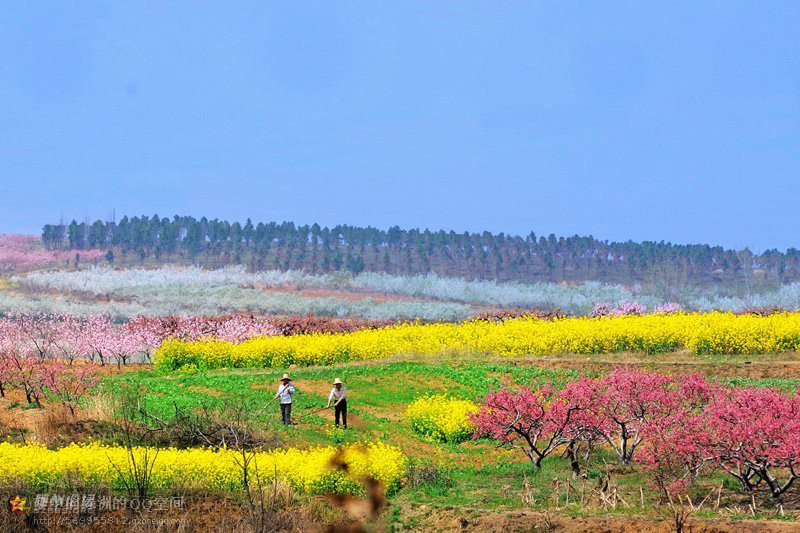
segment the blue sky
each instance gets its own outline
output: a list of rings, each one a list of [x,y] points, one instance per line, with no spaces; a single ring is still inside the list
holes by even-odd
[[[800,42],[798,2],[454,2],[438,1],[284,2],[246,1],[38,2],[6,0],[0,8],[0,232],[37,232],[43,223],[65,218],[107,218],[111,213],[208,216],[220,218],[354,224],[518,233],[590,234],[602,239],[702,242],[754,249],[800,247]]]

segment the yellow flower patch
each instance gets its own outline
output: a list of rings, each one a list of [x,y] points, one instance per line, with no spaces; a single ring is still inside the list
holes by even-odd
[[[270,480],[277,476],[291,484],[294,489],[306,493],[357,493],[366,477],[376,478],[390,490],[397,488],[405,472],[406,459],[398,448],[378,442],[361,445],[350,445],[341,449],[341,460],[349,465],[347,473],[334,469],[331,463],[339,451],[333,447],[302,449],[295,448],[258,452],[250,467],[251,479],[257,468],[262,480]],[[74,480],[92,486],[123,487],[121,476],[128,476],[129,457],[126,448],[96,444],[71,444],[58,450],[49,450],[42,445],[0,443],[0,481],[21,481],[40,489],[62,486],[66,480]],[[152,472],[153,489],[171,488],[237,490],[242,487],[243,470],[236,463],[236,452],[232,450],[215,451],[208,449],[181,449],[167,448],[157,452]],[[144,464],[145,450],[138,447],[133,453],[139,464]],[[152,449],[147,451],[151,460],[156,452]]]
[[[405,417],[415,432],[429,439],[447,442],[458,442],[468,439],[475,430],[475,426],[469,418],[470,414],[478,412],[478,406],[471,401],[450,398],[440,395],[418,398],[407,407]]]
[[[154,357],[156,366],[175,370],[189,363],[201,368],[240,367],[284,367],[290,365],[321,365],[354,360],[380,359],[400,354],[438,355],[450,353],[468,353],[503,356],[544,355],[567,353],[590,354],[631,351],[648,353],[667,352],[686,348],[697,354],[752,354],[794,351],[800,349],[800,313],[788,312],[762,316],[714,312],[710,313],[678,313],[596,318],[574,317],[557,320],[542,320],[527,317],[501,322],[474,321],[430,324],[406,323],[378,329],[339,334],[313,334],[256,338],[237,344],[213,340],[190,342],[169,339],[157,351]]]

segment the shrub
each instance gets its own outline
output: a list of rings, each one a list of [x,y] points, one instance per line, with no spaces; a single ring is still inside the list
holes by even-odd
[[[775,306],[770,307],[753,307],[745,309],[736,314],[749,314],[761,316],[769,316],[778,313],[783,313],[787,311],[782,308]]]
[[[405,486],[413,488],[418,488],[426,485],[444,488],[448,488],[452,487],[453,483],[451,472],[440,465],[435,464],[427,460],[422,460],[409,463],[406,478],[407,480]]]
[[[412,429],[417,433],[432,440],[455,443],[460,442],[469,438],[476,428],[469,416],[479,411],[477,405],[471,401],[451,398],[439,395],[418,398],[409,405],[405,414],[405,419],[410,422]]]
[[[636,302],[629,302],[625,301],[620,303],[617,307],[607,302],[602,302],[594,305],[589,316],[596,318],[610,316],[641,315],[646,312],[646,307]],[[658,308],[655,309],[658,313]]]
[[[535,318],[543,320],[553,320],[567,318],[567,314],[557,309],[553,310],[525,309],[509,309],[483,313],[475,316],[472,320],[479,321],[486,321],[501,322],[507,320],[519,318]]]
[[[666,302],[657,305],[652,311],[657,314],[662,314],[677,313],[683,311],[683,308],[680,304],[672,302]]]
[[[271,319],[282,335],[288,336],[301,334],[318,333],[347,333],[357,331],[364,329],[375,329],[391,325],[393,321],[385,320],[373,320],[373,321],[349,318],[350,319],[342,319],[326,317],[304,316],[297,316],[278,319]]]

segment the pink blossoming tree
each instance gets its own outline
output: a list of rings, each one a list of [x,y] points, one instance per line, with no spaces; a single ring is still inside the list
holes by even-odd
[[[477,427],[476,436],[485,436],[518,446],[539,470],[544,459],[570,440],[566,433],[573,415],[579,408],[557,395],[553,389],[546,387],[536,391],[525,390],[515,391],[504,389],[489,394],[480,409],[472,418]]]

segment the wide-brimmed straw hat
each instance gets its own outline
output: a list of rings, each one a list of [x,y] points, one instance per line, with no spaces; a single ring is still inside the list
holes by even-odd
[[[340,378],[335,378],[334,382],[333,383],[334,385],[339,384],[343,384],[343,383]]]
[[[288,373],[285,373],[281,379],[279,381],[287,380],[292,381],[292,377],[291,379]]]

